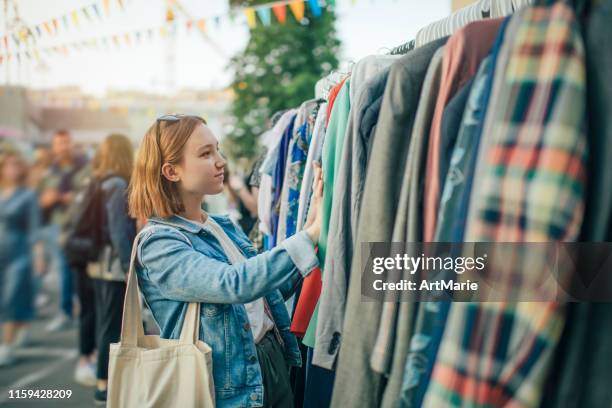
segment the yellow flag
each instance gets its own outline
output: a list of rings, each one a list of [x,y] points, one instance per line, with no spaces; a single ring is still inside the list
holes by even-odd
[[[72,14],[72,18],[74,22],[77,27],[79,26],[78,15],[77,10],[75,10],[70,14]]]
[[[255,27],[256,25],[256,17],[255,10],[252,8],[245,8],[244,12],[246,16],[248,25],[251,29]]]
[[[205,20],[203,19],[201,19],[196,22],[196,24],[198,29],[203,32],[205,31]]]
[[[167,33],[167,30],[165,26],[161,26],[163,27],[160,27],[160,35],[163,37],[165,37]]]
[[[304,4],[303,0],[297,0],[290,3],[289,2],[289,6],[297,21],[300,22],[304,17]]]
[[[106,14],[109,15],[110,13],[110,0],[103,0],[103,4]]]

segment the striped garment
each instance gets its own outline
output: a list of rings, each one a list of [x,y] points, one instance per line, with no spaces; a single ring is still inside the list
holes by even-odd
[[[566,4],[558,3],[551,7],[531,7],[519,11],[510,22],[503,52],[509,53],[507,63],[498,58],[491,99],[483,133],[467,225],[466,241],[526,242],[571,241],[576,239],[583,218],[586,174],[585,103],[585,74],[584,49],[573,12]],[[565,321],[564,305],[556,303],[523,303],[455,303],[451,308],[446,329],[424,402],[425,407],[536,407],[540,405],[542,392]],[[527,264],[523,269],[527,276],[534,268]]]

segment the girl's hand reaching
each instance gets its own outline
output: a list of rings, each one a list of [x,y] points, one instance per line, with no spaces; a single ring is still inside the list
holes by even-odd
[[[313,189],[310,204],[307,220],[305,224],[304,229],[307,233],[314,244],[318,243],[322,221],[322,208],[323,186],[322,169],[318,162],[313,163],[314,169],[314,174]]]

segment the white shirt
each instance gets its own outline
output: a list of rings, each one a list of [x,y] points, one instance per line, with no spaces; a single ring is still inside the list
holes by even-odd
[[[264,298],[260,298],[244,305],[247,313],[250,326],[255,343],[257,343],[264,337],[266,333],[274,328],[274,323],[265,311]],[[235,264],[243,261],[246,259],[240,250],[224,231],[211,217],[207,217],[207,220],[203,223],[199,223],[192,220],[186,220],[200,226],[213,235],[220,243],[231,264]]]

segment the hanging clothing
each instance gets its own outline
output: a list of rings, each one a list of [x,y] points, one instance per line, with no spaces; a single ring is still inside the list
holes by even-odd
[[[480,63],[489,52],[493,44],[500,26],[502,19],[480,21],[470,24],[456,33],[449,39],[443,59],[443,75],[432,123],[427,158],[427,168],[425,178],[424,214],[425,228],[424,235],[425,241],[429,242],[433,240],[435,232],[435,221],[437,213],[440,189],[439,183],[440,175],[440,165],[439,158],[442,135],[441,131],[442,119],[445,107],[458,90],[463,87],[468,80],[474,76]]]
[[[397,406],[406,407],[418,407],[422,405],[422,400],[426,391],[441,337],[443,333],[450,304],[448,301],[439,301],[435,298],[430,301],[420,303],[416,314],[414,328],[409,342],[409,351],[405,368],[401,392],[398,398]],[[445,111],[444,118],[453,122],[457,112],[463,112],[466,102],[466,95],[470,95],[473,81],[469,81],[466,85],[451,101]],[[452,242],[452,237],[448,237],[437,235],[434,242]],[[448,132],[454,132],[454,125],[450,124],[446,128]],[[469,145],[461,148],[461,153],[473,146]],[[482,74],[484,61],[477,76]],[[472,115],[469,116],[469,124],[472,120]],[[452,139],[452,136],[444,139]],[[447,115],[450,111],[451,116]]]
[[[320,163],[325,135],[327,119],[327,108],[328,104],[325,102],[319,106],[308,151],[301,188],[299,195],[299,199],[296,231],[301,231],[307,218],[314,178],[314,170],[313,165],[315,162]]]
[[[415,42],[416,47],[420,47],[427,43],[440,38],[451,35],[470,23],[489,18],[498,18],[506,16],[531,3],[533,0],[480,0],[468,6],[461,8],[448,17],[435,22],[420,30],[417,34]]]
[[[359,88],[358,95],[351,101],[351,110],[334,189],[328,237],[328,252],[324,269],[323,287],[319,301],[319,311],[316,329],[316,339],[313,355],[313,363],[317,365],[331,370],[335,362],[342,329],[343,318],[356,229],[371,144],[379,113],[390,64],[399,57],[377,59],[375,66],[367,65],[367,74],[360,61],[353,70],[353,75],[358,72],[364,84],[355,83],[355,77],[351,77],[351,90]]]
[[[335,100],[323,147],[322,166],[323,177],[324,183],[323,188],[322,209],[322,224],[318,244],[318,251],[317,255],[319,259],[320,265],[324,265],[326,255],[328,235],[335,178],[341,157],[343,144],[350,111],[350,102],[349,93],[351,78],[345,80],[343,85]],[[304,344],[312,348],[315,344],[318,304],[317,304],[303,340]],[[323,275],[325,270],[321,270]]]
[[[271,246],[274,247],[284,240],[279,240],[279,236],[282,236],[283,232],[279,227],[280,221],[280,212],[281,198],[285,176],[285,171],[288,155],[288,151],[294,128],[297,114],[292,117],[292,118],[284,132],[279,145],[278,160],[274,169],[272,202],[271,223],[272,232],[271,241]]]
[[[360,219],[376,220],[375,222],[361,223],[357,230],[357,242],[388,242],[392,232],[392,219],[395,213],[399,191],[395,177],[405,166],[405,159],[411,131],[425,74],[434,53],[446,40],[442,40],[414,50],[392,64],[384,94],[367,171],[360,212]],[[370,370],[369,356],[375,339],[382,304],[377,302],[361,302],[361,248],[358,244],[354,249],[353,262],[351,271],[342,339],[342,346],[339,353],[332,407],[358,406],[378,406],[382,391],[381,375]]]
[[[424,171],[426,155],[425,149],[428,140],[430,127],[442,73],[442,59],[445,46],[441,46],[434,55],[428,68],[419,100],[419,104],[411,137],[406,167],[403,173],[398,206],[392,232],[392,242],[422,242],[422,195],[424,182],[420,176]],[[378,331],[370,362],[372,370],[390,375],[383,396],[382,407],[396,408],[404,377],[405,366],[412,330],[414,316],[418,308],[418,304],[411,302],[403,302],[399,304],[392,298],[388,298],[383,305]],[[444,38],[444,45],[448,38]]]
[[[305,279],[300,290],[295,307],[296,313],[292,320],[292,332],[303,338],[305,335],[317,305],[322,285],[322,277],[320,267]],[[326,133],[330,112],[333,108],[337,95],[343,87],[346,79],[346,78],[332,88],[330,92],[328,105],[325,114],[325,123],[323,124]],[[321,161],[322,161],[324,141],[321,141]],[[310,200],[308,196],[305,200]],[[312,182],[310,188],[312,191]],[[303,217],[307,217],[306,213]],[[323,136],[325,138],[325,133]]]
[[[595,2],[575,2],[590,4],[590,11],[582,23],[586,52],[587,76],[587,132],[589,148],[589,162],[587,198],[583,224],[581,232],[581,241],[612,241],[612,169],[610,159],[612,155],[612,117],[609,110],[612,105],[612,83],[609,76],[612,71],[612,55],[609,51],[609,40],[612,36],[612,0]],[[542,400],[550,407],[587,407],[612,406],[612,388],[607,381],[601,380],[612,378],[612,367],[609,363],[612,359],[612,303],[571,303],[565,330],[555,356],[555,362]],[[594,281],[592,287],[612,287],[609,274],[599,274],[605,281]]]
[[[289,110],[283,114],[276,124],[267,132],[262,136],[262,142],[267,149],[267,153],[259,171],[261,176],[258,199],[258,208],[259,228],[261,232],[269,236],[272,236],[271,216],[273,187],[274,183],[273,178],[275,165],[278,159],[280,146],[280,142],[285,130],[295,113],[295,110]]]
[[[492,95],[478,156],[476,172],[481,178],[473,188],[465,241],[531,242],[564,241],[577,239],[583,215],[586,174],[585,101],[584,50],[573,13],[566,4],[558,3],[550,8],[524,8],[511,19],[501,53],[510,55],[506,65],[503,58],[498,59]],[[540,405],[543,385],[551,366],[553,354],[565,322],[563,305],[555,303],[456,303],[452,306],[430,383],[424,401],[424,407],[436,407],[452,401],[454,405],[487,406],[513,404],[532,407]]]
[[[310,140],[312,136],[312,126],[313,126],[316,113],[319,103],[315,100],[310,100],[303,103],[300,107],[296,117],[292,136],[288,148],[288,155],[285,170],[284,181],[281,194],[280,202],[278,236],[278,242],[282,242],[285,239],[293,235],[296,231],[296,222],[298,207],[298,198],[301,188],[301,184],[307,157]]]

